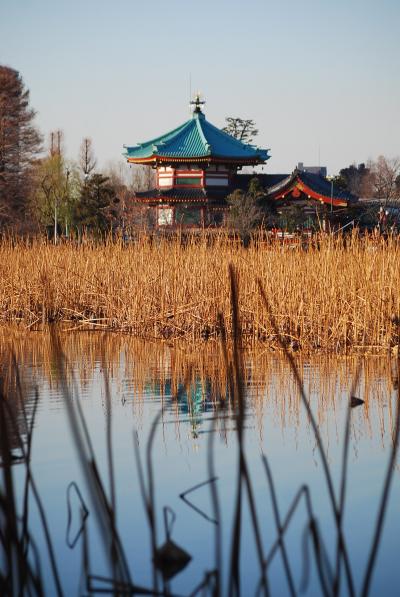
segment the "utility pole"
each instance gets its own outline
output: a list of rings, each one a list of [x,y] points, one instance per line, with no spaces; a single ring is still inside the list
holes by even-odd
[[[69,180],[70,172],[69,168],[66,168],[66,182],[65,186],[64,205],[66,202],[68,207],[69,197]],[[68,216],[67,218],[68,209],[66,209],[65,216],[65,236],[67,239],[69,235],[68,222]]]
[[[332,215],[333,209],[333,186],[334,176],[332,175],[326,177],[330,182],[331,187],[330,192],[330,211]]]
[[[56,133],[52,132],[51,135],[51,155],[57,155],[57,162],[58,178],[57,191],[55,195],[54,214],[54,244],[57,245],[57,237],[58,207],[58,203],[59,197],[57,196],[60,191],[61,177],[61,148],[62,136],[63,134],[61,130],[57,130]],[[57,148],[54,147],[54,138],[56,134],[57,140]]]
[[[58,204],[57,206],[58,199],[59,198],[55,197],[54,212],[54,243],[56,246],[57,242],[57,210]]]

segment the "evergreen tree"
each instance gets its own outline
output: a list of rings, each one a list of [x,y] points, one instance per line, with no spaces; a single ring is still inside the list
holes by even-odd
[[[21,76],[16,70],[0,65],[0,225],[21,225],[25,222],[29,222],[27,215],[27,209],[34,161],[41,148],[41,138],[33,123],[35,112],[29,106],[29,92],[24,86]]]
[[[340,170],[339,175],[334,180],[335,185],[341,189],[349,191],[357,196],[370,196],[372,191],[371,181],[372,183],[371,170],[368,166],[367,168],[363,162],[357,166],[354,164]]]
[[[119,200],[116,196],[115,190],[109,181],[109,178],[97,173],[86,179],[82,187],[79,199],[75,208],[74,223],[80,231],[86,230],[97,236],[109,231],[117,214],[116,206]]]
[[[253,120],[247,119],[243,119],[236,117],[228,117],[225,119],[227,124],[222,130],[244,143],[250,143],[258,133],[258,130]]]

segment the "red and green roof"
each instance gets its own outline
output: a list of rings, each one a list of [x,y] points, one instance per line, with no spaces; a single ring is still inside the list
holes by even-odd
[[[128,162],[140,164],[153,163],[196,162],[247,164],[252,165],[263,163],[269,159],[268,150],[259,148],[253,145],[246,144],[219,129],[207,121],[203,112],[198,106],[190,119],[175,129],[158,137],[134,146],[125,147],[124,153]]]

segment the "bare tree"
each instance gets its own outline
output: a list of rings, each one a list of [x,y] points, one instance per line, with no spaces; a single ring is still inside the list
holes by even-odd
[[[151,190],[155,185],[155,171],[152,167],[144,166],[143,169],[143,183],[144,189],[142,190]]]
[[[119,160],[112,160],[108,161],[104,169],[103,168],[103,173],[108,176],[109,179],[114,186],[119,186],[124,185],[128,187],[130,180],[130,170],[126,162],[121,159]]]
[[[247,192],[237,189],[227,197],[227,202],[230,208],[227,217],[227,227],[237,232],[244,243],[248,243],[252,232],[261,224],[263,217],[262,211],[258,204],[258,198],[251,192]]]
[[[58,235],[63,229],[67,237],[72,221],[73,210],[81,188],[81,178],[76,163],[66,161],[63,148],[63,131],[51,131],[49,138],[48,154],[37,163],[35,170],[35,183],[31,201],[31,213],[39,226],[47,228],[49,234],[52,227],[55,242],[57,242]]]
[[[64,146],[63,148],[64,142],[64,135],[63,131],[59,129],[55,131],[51,131],[50,135],[49,152],[51,157],[58,156],[62,156],[63,154]]]
[[[126,164],[122,162],[109,163],[106,170],[110,183],[113,185],[118,202],[114,207],[115,215],[115,223],[124,236],[128,236],[139,231],[148,230],[154,227],[154,223],[152,217],[152,210],[135,201],[135,192],[154,188],[154,169],[144,166],[135,166],[129,169]]]
[[[131,182],[130,186],[134,192],[138,192],[150,190],[154,188],[156,182],[155,178],[156,176],[155,171],[152,167],[148,166],[138,165],[133,165],[131,169],[132,174],[131,177]]]
[[[400,158],[387,158],[383,156],[379,156],[376,162],[371,162],[370,167],[373,178],[374,192],[375,196],[386,202],[400,199]]]
[[[92,140],[88,137],[85,137],[82,142],[80,149],[80,154],[79,161],[80,167],[86,179],[93,172],[96,167],[97,163],[94,153]]]

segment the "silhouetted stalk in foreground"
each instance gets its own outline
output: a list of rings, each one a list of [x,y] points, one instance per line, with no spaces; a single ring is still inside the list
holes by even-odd
[[[238,449],[239,467],[237,479],[237,488],[231,558],[231,575],[232,582],[230,588],[231,594],[240,595],[240,551],[242,504],[242,482],[246,488],[260,569],[261,577],[261,585],[264,591],[265,595],[269,595],[269,590],[267,578],[263,564],[264,560],[262,541],[256,510],[255,502],[243,443],[245,408],[245,402],[243,382],[243,365],[241,347],[241,341],[242,333],[239,314],[238,289],[236,274],[231,263],[229,269],[230,283],[233,347],[234,406],[237,411],[237,427]]]
[[[376,523],[374,535],[361,592],[361,597],[366,597],[369,593],[372,574],[382,533],[384,520],[388,501],[390,488],[393,477],[394,470],[398,451],[400,435],[400,356],[398,356],[397,363],[398,370],[396,416],[393,437],[393,443],[390,455],[379,508]]]
[[[279,538],[280,536],[279,543],[282,556],[282,559],[290,593],[292,597],[296,595],[296,591],[286,549],[282,530],[282,526],[277,498],[272,475],[267,458],[263,454],[263,461],[266,471],[269,485],[275,523],[276,528]]]
[[[342,459],[342,467],[340,489],[338,511],[339,515],[338,522],[338,533],[336,551],[336,561],[335,576],[333,586],[333,594],[337,596],[340,592],[340,585],[342,553],[341,544],[342,527],[345,504],[348,462],[348,455],[350,439],[351,419],[351,411],[352,413],[351,403],[352,397],[355,393],[359,381],[361,369],[361,362],[359,361],[357,365],[355,376],[353,380],[346,412],[346,417]]]
[[[329,496],[337,529],[339,545],[341,554],[344,560],[348,589],[351,596],[355,595],[354,584],[349,560],[340,522],[341,520],[341,514],[337,503],[332,479],[321,436],[307,397],[305,393],[303,384],[301,379],[292,354],[288,350],[287,346],[281,337],[269,302],[266,296],[262,283],[258,280],[259,290],[265,307],[269,316],[271,323],[286,357],[289,363],[303,403],[306,409],[309,420],[315,437],[323,468]]]
[[[25,546],[26,534],[20,542],[17,530],[17,515],[13,481],[11,471],[11,463],[10,459],[11,451],[9,440],[9,432],[7,428],[7,419],[9,420],[12,431],[15,433],[22,455],[23,461],[27,470],[27,475],[38,510],[41,523],[43,530],[56,592],[59,597],[63,596],[63,591],[51,535],[44,507],[41,500],[35,481],[30,469],[30,463],[13,413],[8,402],[4,397],[2,388],[0,386],[0,435],[2,439],[1,450],[1,456],[4,463],[4,480],[6,495],[6,502],[7,506],[6,515],[6,527],[10,525],[12,539],[7,550],[8,554],[12,554],[16,548],[18,559],[18,582],[25,583],[26,575],[30,570],[30,568],[27,558]],[[12,575],[11,578],[14,578],[14,565],[12,565],[10,571]]]
[[[81,407],[77,390],[75,400],[67,383],[64,360],[59,337],[52,331],[53,358],[57,366],[63,396],[70,424],[70,428],[78,454],[78,457],[96,517],[103,539],[103,543],[110,566],[116,573],[116,581],[131,584],[130,573],[125,554],[114,521],[114,513],[108,499],[99,473],[96,459],[84,416]]]

